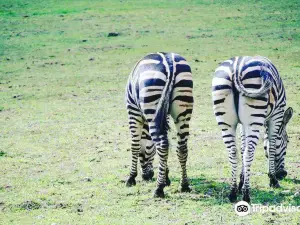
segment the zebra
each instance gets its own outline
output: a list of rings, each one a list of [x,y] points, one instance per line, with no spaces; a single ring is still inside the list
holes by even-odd
[[[268,58],[261,56],[245,56],[241,57],[235,57],[221,63],[219,67],[215,70],[215,74],[212,83],[212,90],[213,110],[218,124],[222,131],[222,137],[228,152],[232,171],[231,190],[228,197],[231,202],[237,201],[237,191],[242,192],[242,197],[243,201],[250,202],[250,169],[254,156],[255,149],[259,139],[260,128],[264,126],[266,129],[265,133],[264,146],[269,165],[268,172],[268,176],[270,180],[270,187],[276,188],[280,187],[278,180],[283,178],[286,174],[284,167],[284,161],[288,139],[286,131],[286,127],[293,114],[293,109],[290,107],[285,110],[286,104],[286,95],[283,83],[276,68]],[[237,125],[240,122],[242,166],[239,185],[237,187],[237,172],[238,158],[235,138]]]
[[[164,197],[164,187],[171,184],[168,175],[169,170],[167,165],[169,144],[167,135],[169,127],[168,120],[170,114],[174,121],[177,132],[178,143],[177,144],[177,154],[181,167],[181,191],[186,192],[190,191],[189,183],[187,175],[186,166],[188,151],[187,143],[189,135],[189,122],[191,118],[193,107],[193,85],[191,68],[185,59],[180,55],[173,53],[169,53],[157,52],[148,54],[137,63],[130,75],[128,81],[126,88],[126,104],[128,113],[131,138],[132,163],[129,177],[126,182],[126,186],[132,186],[136,184],[135,179],[137,175],[137,162],[139,157],[142,166],[143,178],[147,180],[152,178],[153,174],[153,168],[152,164],[155,152],[157,152],[159,157],[159,172],[157,178],[157,184],[154,193],[154,197]]]

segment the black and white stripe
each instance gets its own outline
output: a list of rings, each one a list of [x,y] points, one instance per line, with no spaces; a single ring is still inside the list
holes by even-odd
[[[229,152],[229,158],[232,168],[232,173],[231,192],[228,199],[235,201],[237,197],[237,172],[238,158],[235,137],[237,124],[241,122],[241,137],[242,171],[240,177],[239,189],[243,191],[243,200],[250,202],[250,196],[249,192],[250,186],[249,180],[250,176],[250,169],[254,156],[255,149],[259,139],[259,131],[263,124],[266,128],[265,143],[265,147],[269,161],[269,170],[270,186],[275,187],[279,187],[278,178],[282,178],[284,173],[284,160],[287,143],[286,125],[291,117],[293,112],[289,107],[285,112],[286,100],[285,90],[281,79],[277,70],[270,60],[261,56],[250,57],[249,55],[244,57],[235,57],[225,61],[216,69],[212,84],[213,109],[219,126],[221,127],[223,140]]]
[[[126,95],[127,107],[129,118],[129,126],[132,138],[131,151],[132,149],[132,164],[130,174],[126,184],[129,186],[135,185],[135,178],[137,175],[137,162],[139,157],[142,165],[143,177],[146,179],[152,178],[153,174],[152,165],[153,157],[156,151],[159,157],[159,171],[157,181],[157,186],[154,195],[160,198],[164,196],[163,188],[170,183],[167,177],[168,171],[167,162],[169,145],[167,136],[168,126],[168,116],[170,113],[176,125],[178,139],[177,154],[181,165],[182,171],[181,187],[182,191],[190,191],[186,171],[186,164],[188,152],[187,143],[189,132],[189,122],[191,118],[193,103],[193,99],[192,90],[193,86],[191,69],[186,60],[178,54],[157,52],[159,53],[149,54],[139,61],[130,75],[126,90]]]

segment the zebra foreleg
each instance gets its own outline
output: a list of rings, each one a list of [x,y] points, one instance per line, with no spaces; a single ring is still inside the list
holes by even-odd
[[[148,124],[146,121],[143,128],[142,140],[141,143],[142,145],[140,153],[140,161],[142,172],[142,176],[143,180],[148,181],[152,180],[152,179],[154,175],[153,166],[153,162],[155,154],[156,153],[155,146],[149,134],[149,129]]]
[[[281,180],[285,178],[287,176],[287,172],[288,171],[284,170],[284,162],[281,162],[281,165],[279,165],[279,159],[276,157],[280,158],[280,154],[279,153],[277,157],[277,153],[276,151],[275,154],[275,177],[277,180]],[[268,129],[266,129],[266,132],[264,138],[264,145],[265,155],[268,160],[269,160],[269,155],[270,143],[268,137]],[[272,180],[272,185],[274,182],[274,180]],[[280,159],[283,160],[284,160],[284,158]],[[270,186],[272,186],[271,184],[270,182]],[[276,184],[276,181],[275,182]]]
[[[275,160],[276,156],[276,143],[277,135],[280,124],[279,122],[276,122],[277,118],[271,118],[271,119],[268,124],[268,135],[269,145],[268,147],[269,171],[268,175],[270,180],[270,187],[277,188],[281,187],[276,177],[276,164]],[[278,114],[275,116],[279,117],[283,117],[283,115],[282,114]]]
[[[284,179],[287,175],[288,174],[286,170],[285,169],[285,161],[286,149],[284,149],[281,153],[282,149],[278,148],[276,150],[275,160],[276,170],[276,177],[279,181]]]
[[[144,180],[148,180],[148,181],[152,180],[152,179],[154,175],[153,164],[154,158],[156,151],[154,142],[153,142],[150,137],[150,140],[147,140],[146,149],[146,167],[144,171],[143,169],[143,172],[142,176]]]
[[[277,188],[281,187],[276,177],[275,166],[275,158],[276,150],[271,147],[269,149],[269,171],[268,176],[270,180],[270,187]],[[270,140],[270,145],[275,145],[276,139],[276,137]]]
[[[143,180],[147,181],[151,181],[154,175],[153,167],[152,163],[148,163],[144,165],[143,164],[142,171],[142,176]]]
[[[276,154],[275,158],[276,168],[276,177],[278,180],[282,180],[287,174],[287,172],[285,169],[285,158],[287,145],[289,141],[286,132],[286,127],[289,121],[292,117],[293,113],[293,110],[290,106],[284,113],[283,115],[282,122],[281,126],[279,130],[279,134],[281,137],[280,145],[279,149],[276,145]]]
[[[276,179],[279,180],[283,180],[287,175],[287,171],[283,169],[276,172]]]
[[[140,153],[140,158],[141,168],[142,176],[143,180],[147,181],[151,181],[154,175],[153,166],[151,159],[147,159],[147,155],[146,157],[144,152],[143,155]]]

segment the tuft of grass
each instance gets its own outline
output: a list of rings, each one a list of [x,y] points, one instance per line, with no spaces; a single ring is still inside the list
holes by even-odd
[[[15,209],[16,208],[17,209],[30,211],[31,210],[36,210],[41,208],[41,205],[38,203],[34,201],[24,201],[26,202],[22,202],[21,204],[16,205]]]
[[[4,157],[8,154],[6,152],[2,151],[0,151],[0,157]]]

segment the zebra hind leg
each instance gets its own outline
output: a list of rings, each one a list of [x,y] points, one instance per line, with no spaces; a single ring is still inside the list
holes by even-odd
[[[251,199],[250,198],[250,171],[251,167],[254,157],[254,155],[259,138],[259,129],[261,125],[259,124],[249,124],[251,125],[246,125],[245,130],[246,130],[245,134],[246,138],[246,146],[243,155],[243,164],[244,178],[244,182],[242,190],[242,200],[247,202],[249,203]]]
[[[142,117],[134,116],[136,117],[131,116],[130,118],[130,122],[131,142],[132,159],[132,163],[129,177],[126,182],[126,186],[129,187],[134,186],[136,185],[136,181],[135,179],[137,175],[137,164],[139,156],[139,153],[141,149],[141,137],[143,124],[143,120]]]
[[[154,197],[158,197],[163,198],[165,197],[164,190],[164,188],[167,184],[167,177],[168,169],[167,171],[168,149],[169,145],[166,133],[165,135],[160,135],[157,141],[157,138],[156,141],[156,148],[159,158],[159,171],[157,179],[157,187],[154,192]]]
[[[192,190],[189,186],[189,181],[187,175],[186,162],[187,164],[188,150],[187,144],[189,133],[189,122],[188,122],[185,117],[184,120],[180,120],[176,123],[175,121],[175,125],[177,130],[177,136],[178,140],[177,147],[177,154],[181,168],[181,182],[180,191],[183,192],[189,192]]]
[[[236,125],[230,125],[230,127],[224,128],[222,129],[222,133],[223,141],[225,144],[228,151],[229,161],[231,165],[231,170],[232,168],[231,174],[232,178],[231,179],[231,188],[230,193],[228,197],[231,203],[232,202],[236,202],[237,198],[238,187],[237,186],[237,169],[238,161],[236,143],[235,141]]]
[[[236,133],[236,129],[239,119],[237,114],[236,107],[237,94],[235,95],[230,83],[229,85],[227,81],[226,81],[229,77],[227,71],[223,71],[223,69],[219,69],[218,75],[219,76],[213,79],[213,93],[212,91],[214,107],[213,108],[218,124],[222,131],[222,135],[223,141],[227,149],[229,162],[231,166],[231,182],[230,193],[228,197],[231,203],[237,201],[237,190],[238,192],[237,183],[237,173],[238,159],[235,139]],[[221,90],[218,89],[223,86],[227,87]],[[226,85],[222,85],[225,80]],[[220,77],[224,78],[226,79],[220,79]]]
[[[241,149],[242,163],[242,170],[240,176],[240,181],[238,187],[239,194],[240,193],[242,193],[242,189],[244,182],[244,170],[243,155],[245,150],[246,144],[246,140],[244,127],[241,125],[240,126],[241,145]]]
[[[267,95],[256,98],[251,98],[244,96],[240,96],[239,103],[239,117],[241,124],[243,124],[245,139],[245,146],[243,154],[243,171],[244,179],[242,190],[242,200],[249,203],[251,199],[250,198],[250,184],[251,168],[254,158],[256,147],[259,140],[260,134],[259,136],[260,130],[265,123],[265,120],[267,112],[267,107],[268,99]]]
[[[244,179],[242,190],[242,200],[248,202],[249,204],[251,200],[250,195],[250,172],[251,166],[253,161],[256,148],[259,138],[259,130],[263,123],[258,123],[260,122],[259,120],[256,124],[250,120],[249,120],[248,124],[244,124],[245,130],[245,146],[243,154],[243,168],[244,174],[243,181]]]

